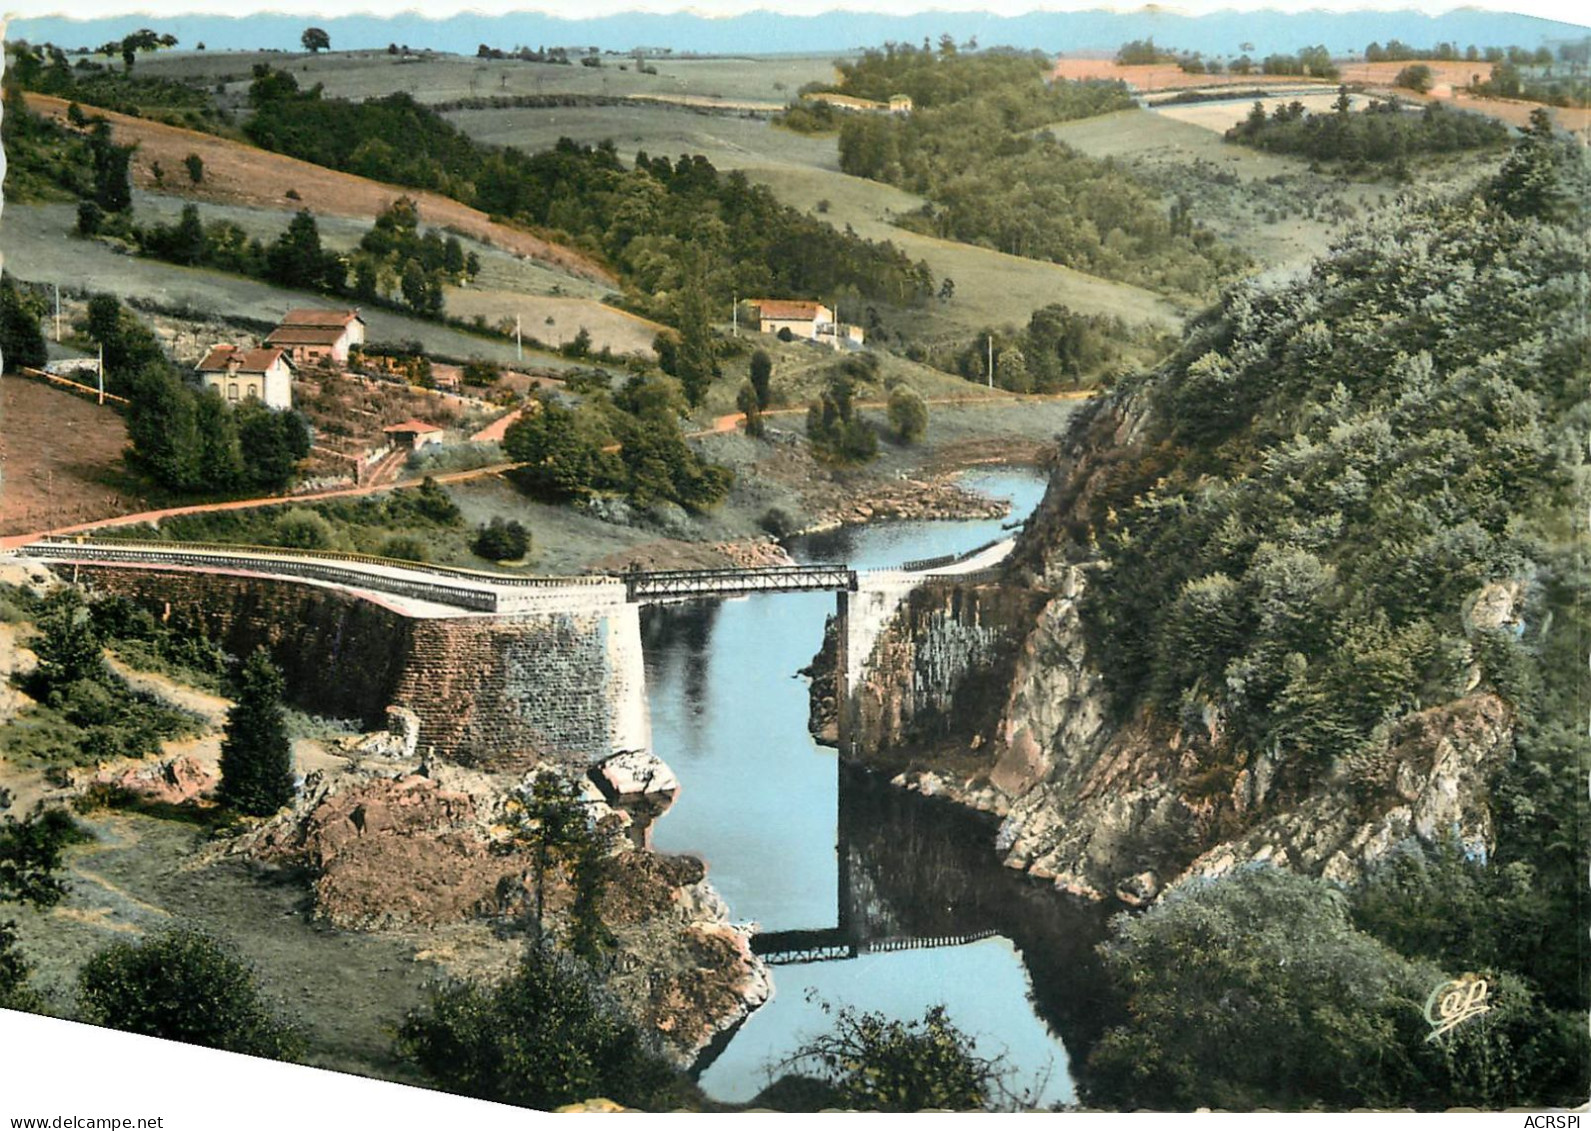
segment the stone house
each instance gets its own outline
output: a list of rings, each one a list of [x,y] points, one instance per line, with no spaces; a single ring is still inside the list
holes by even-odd
[[[341,366],[346,365],[350,349],[365,342],[365,325],[357,310],[332,310],[313,308],[288,310],[278,325],[265,340],[265,345],[280,348],[288,352],[294,364],[300,367],[332,363]]]
[[[246,349],[222,343],[211,348],[195,369],[198,379],[205,388],[215,389],[223,399],[232,404],[257,398],[270,408],[284,410],[292,408],[291,384],[293,365],[285,351],[279,348]]]

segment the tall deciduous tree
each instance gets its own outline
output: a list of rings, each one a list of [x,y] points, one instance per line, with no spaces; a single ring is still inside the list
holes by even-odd
[[[750,360],[750,380],[755,391],[758,408],[765,409],[770,405],[772,396],[771,389],[772,359],[766,351],[759,348],[752,353]]]
[[[238,697],[228,716],[226,735],[221,748],[219,798],[226,804],[243,813],[259,816],[270,815],[292,800],[294,792],[292,748],[280,702],[283,686],[282,674],[262,648],[251,655],[240,672]]]
[[[677,323],[681,332],[675,360],[675,373],[680,379],[686,397],[693,409],[701,404],[713,379],[719,375],[712,336],[710,300],[699,263],[689,265],[677,299]]]
[[[330,49],[330,36],[325,30],[315,27],[305,29],[301,37],[301,43],[305,50],[315,53]]]

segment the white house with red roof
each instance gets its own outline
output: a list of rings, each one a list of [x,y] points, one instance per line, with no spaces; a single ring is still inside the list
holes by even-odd
[[[824,342],[837,348],[862,346],[865,331],[859,326],[837,323],[834,311],[817,301],[760,299],[751,301],[758,310],[760,332],[778,335],[787,330],[791,337]]]
[[[786,329],[795,337],[815,340],[823,327],[833,326],[834,315],[831,309],[820,303],[813,301],[760,299],[752,301],[759,311],[759,330],[764,333],[777,334]]]
[[[334,310],[314,308],[288,310],[283,319],[265,340],[264,345],[284,349],[299,367],[333,362],[340,365],[346,364],[351,347],[364,344],[366,328],[358,310]]]
[[[292,407],[291,383],[293,366],[286,352],[279,348],[247,349],[227,344],[213,346],[196,367],[197,376],[204,387],[215,389],[223,399],[234,405],[249,400],[261,400],[267,407],[284,410]]]

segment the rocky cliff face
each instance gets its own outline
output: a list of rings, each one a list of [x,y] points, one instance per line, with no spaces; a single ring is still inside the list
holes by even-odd
[[[1092,658],[1078,609],[1093,567],[1080,541],[1095,506],[1095,482],[1138,438],[1145,422],[1141,407],[1128,399],[1085,416],[1053,474],[1051,486],[1002,580],[977,586],[978,634],[945,613],[947,590],[924,590],[881,633],[860,686],[854,756],[906,788],[947,796],[1004,818],[996,843],[1007,864],[1080,896],[1143,905],[1184,877],[1218,875],[1252,861],[1265,861],[1350,882],[1375,858],[1409,836],[1433,840],[1456,835],[1472,846],[1489,847],[1492,831],[1486,783],[1512,752],[1514,715],[1501,699],[1472,683],[1466,696],[1403,719],[1371,749],[1303,790],[1288,785],[1273,757],[1262,754],[1224,765],[1210,753],[1222,747],[1221,719],[1211,716],[1191,732],[1163,719],[1113,717],[1103,674]],[[1519,598],[1517,586],[1493,585],[1474,597],[1472,621],[1506,625]]]

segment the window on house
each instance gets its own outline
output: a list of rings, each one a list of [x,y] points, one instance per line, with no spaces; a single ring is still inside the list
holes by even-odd
[[[246,388],[246,397],[249,399],[256,399],[258,396],[258,388],[256,384],[251,381]]]
[[[227,395],[229,400],[234,401],[238,401],[238,385],[234,382],[228,385]]]

